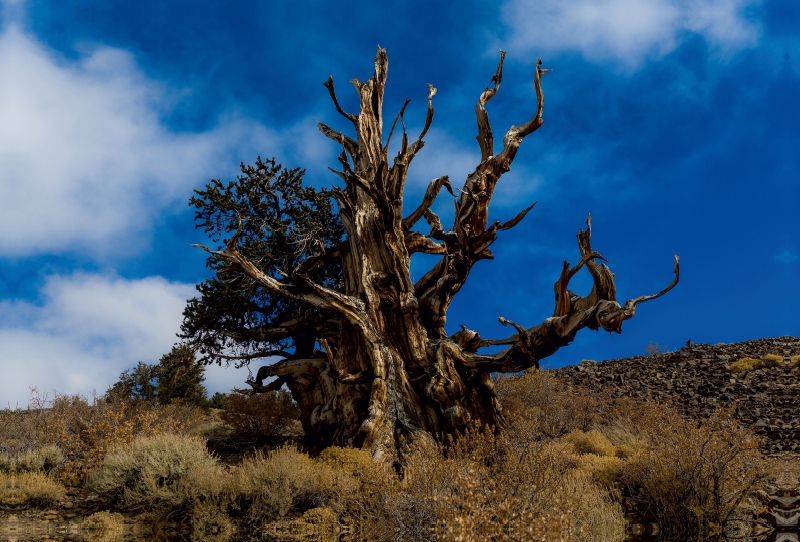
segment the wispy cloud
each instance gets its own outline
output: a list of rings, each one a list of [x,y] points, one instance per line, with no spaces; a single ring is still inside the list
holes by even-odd
[[[502,18],[508,29],[509,48],[546,52],[557,51],[577,51],[590,60],[613,60],[628,68],[636,68],[646,59],[662,57],[675,49],[690,35],[701,35],[711,47],[723,52],[755,44],[761,32],[758,24],[746,17],[746,9],[761,2],[757,0],[508,0],[503,7]]]
[[[0,406],[27,404],[29,387],[34,386],[43,391],[55,390],[62,393],[87,393],[93,390],[103,394],[123,370],[130,368],[140,361],[155,363],[175,344],[186,300],[196,293],[193,285],[152,277],[130,280],[113,275],[75,273],[71,275],[53,275],[47,279],[40,292],[41,303],[12,300],[0,302],[0,357],[3,367],[3,377],[0,381]],[[208,368],[206,386],[212,391],[228,391],[235,385],[242,386],[246,376],[245,372],[215,367]]]
[[[793,251],[788,249],[787,248],[774,257],[779,262],[786,265],[791,264],[800,260],[800,255]]]
[[[60,58],[12,25],[0,37],[0,178],[0,256],[21,256],[78,250],[91,256],[111,250],[128,250],[135,237],[149,230],[154,215],[177,200],[187,200],[192,190],[211,177],[233,170],[237,161],[230,159],[239,153],[252,159],[259,149],[277,148],[274,134],[256,122],[234,116],[221,120],[214,129],[199,133],[174,132],[162,119],[175,95],[142,74],[129,53],[103,46],[76,62]]]

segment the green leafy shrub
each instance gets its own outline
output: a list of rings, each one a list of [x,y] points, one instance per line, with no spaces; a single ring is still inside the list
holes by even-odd
[[[227,401],[227,394],[219,392],[215,392],[212,397],[208,401],[207,407],[215,409],[224,409],[225,405]]]
[[[729,371],[733,373],[745,372],[753,370],[759,368],[762,364],[761,360],[756,359],[748,357],[740,359],[732,364],[728,367]]]

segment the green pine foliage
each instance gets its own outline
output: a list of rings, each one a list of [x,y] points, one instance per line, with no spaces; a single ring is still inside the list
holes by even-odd
[[[111,399],[130,399],[134,401],[144,401],[156,404],[168,404],[177,402],[198,406],[207,406],[207,391],[203,385],[205,368],[201,361],[196,360],[194,354],[188,345],[176,346],[155,365],[149,365],[140,361],[134,369],[124,371],[117,382],[109,389],[107,396]]]
[[[189,202],[195,209],[196,228],[202,228],[219,248],[238,231],[237,249],[263,272],[279,280],[293,271],[299,263],[319,250],[311,241],[318,239],[328,251],[343,240],[344,230],[334,210],[330,191],[303,186],[304,169],[284,169],[272,159],[263,161],[259,156],[254,166],[241,164],[242,174],[228,184],[214,179]],[[312,354],[315,341],[326,322],[325,316],[285,298],[277,298],[264,291],[243,275],[225,273],[225,263],[211,256],[205,265],[216,274],[196,287],[200,295],[188,301],[180,337],[199,352],[204,363],[245,365],[252,359],[288,350],[300,357]],[[326,259],[308,274],[316,282],[331,288],[338,288],[341,280],[341,265],[334,259]],[[292,324],[302,315],[303,324]]]

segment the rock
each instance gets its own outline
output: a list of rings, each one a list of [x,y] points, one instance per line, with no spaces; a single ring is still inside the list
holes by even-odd
[[[727,366],[744,357],[760,359],[767,354],[781,355],[785,360],[800,354],[800,338],[786,336],[731,344],[689,344],[679,352],[587,363],[585,359],[577,368],[567,367],[550,371],[556,377],[577,386],[582,386],[592,390],[610,392],[611,397],[632,396],[648,400],[673,400],[684,414],[699,418],[706,418],[715,407],[735,406],[741,423],[766,437],[765,452],[772,456],[781,452],[800,458],[800,428],[797,413],[800,409],[800,364],[764,368],[742,373],[731,373]]]

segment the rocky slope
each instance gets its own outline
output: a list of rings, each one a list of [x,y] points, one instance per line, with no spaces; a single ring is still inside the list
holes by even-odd
[[[785,336],[730,344],[689,344],[677,352],[596,362],[586,360],[575,366],[570,366],[550,371],[561,380],[618,397],[627,396],[646,400],[671,401],[685,414],[697,417],[704,417],[715,408],[721,406],[734,406],[741,421],[767,440],[765,453],[800,455],[800,363],[792,363],[789,358],[800,354],[800,338]],[[745,372],[733,373],[729,368],[731,364],[744,357],[760,359],[767,354],[776,354],[784,360],[775,367],[765,367]]]

